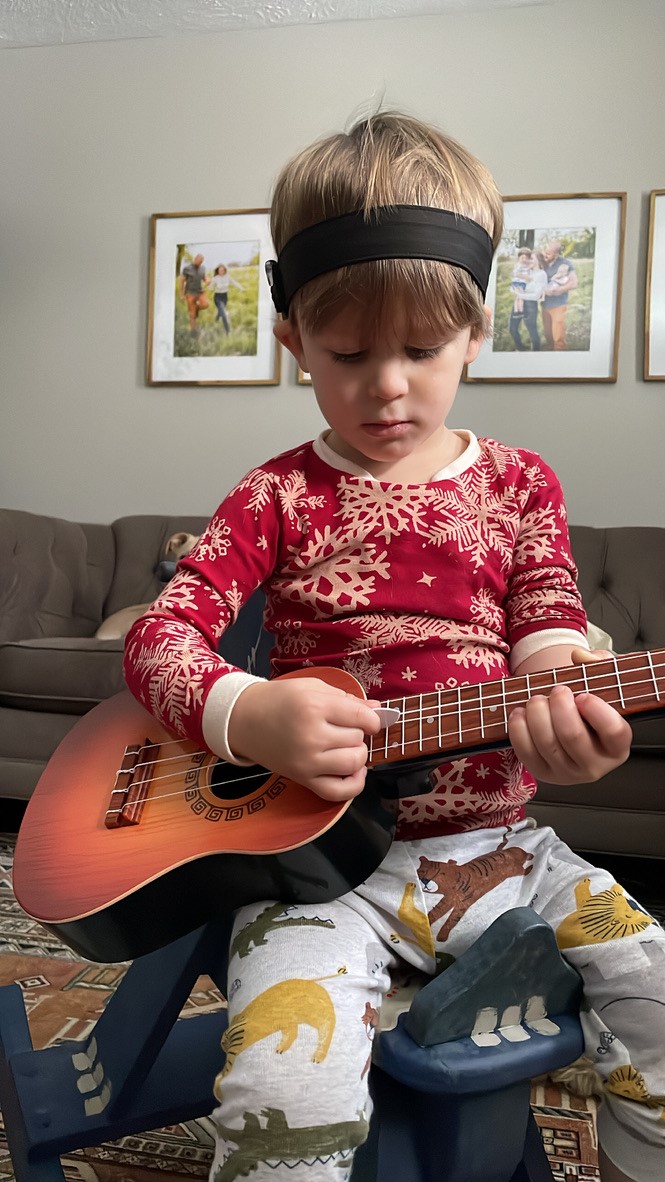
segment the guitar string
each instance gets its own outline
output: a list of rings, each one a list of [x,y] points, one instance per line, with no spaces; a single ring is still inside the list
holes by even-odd
[[[505,687],[511,683],[526,680],[525,675],[511,676],[499,681],[467,684],[441,690],[430,690],[418,695],[396,696],[387,699],[381,703],[381,708],[391,708],[390,703],[401,703],[412,698],[421,698],[421,704],[405,711],[400,711],[400,718],[389,726],[400,725],[402,721],[417,720],[423,715],[442,719],[452,717],[458,718],[465,714],[478,714],[478,704],[463,704],[463,696],[466,691],[467,696],[474,694],[482,684],[482,703],[483,713],[492,712],[500,705],[518,705],[527,700],[562,684],[571,687],[569,682],[557,679],[556,672],[552,681],[543,685],[533,687],[530,694],[525,697],[524,692],[516,687],[506,691]],[[604,682],[607,678],[612,682],[616,677],[617,671],[613,666],[609,671],[596,673],[591,676],[578,676],[573,681],[582,683],[584,688],[577,692],[573,690],[574,695],[578,696],[586,692],[593,692],[590,688],[592,684]],[[650,675],[627,683],[626,688],[633,689],[642,685],[656,686],[655,672],[665,668],[665,660],[661,662],[652,662],[648,670]],[[642,695],[626,699],[619,689],[619,699],[609,704],[621,706],[626,702],[639,701]],[[448,709],[442,702],[442,697],[458,697],[459,705]],[[159,743],[160,748],[179,745],[190,740],[171,739]],[[431,708],[422,705],[422,699],[431,697],[439,699]],[[206,750],[191,753],[185,753],[177,758],[185,759],[197,755],[211,754]],[[488,686],[502,686],[493,694],[488,694]],[[644,672],[639,667],[621,671],[631,673]],[[562,671],[579,668],[575,666],[561,666]],[[604,688],[608,690],[615,690],[614,684],[606,684]],[[658,689],[654,687],[654,696],[660,701]],[[138,764],[134,768],[121,770],[136,770],[144,765]],[[533,678],[542,675],[531,673],[530,678],[533,683]],[[511,695],[517,699],[514,703],[509,702]],[[544,670],[542,674],[551,674],[553,670]],[[598,692],[603,688],[602,683],[596,686]]]
[[[417,720],[423,717],[437,721],[452,718],[458,719],[465,714],[479,715],[478,706],[469,705],[448,710],[435,705],[430,709],[423,706],[405,711],[395,723],[391,724],[376,736],[370,736],[370,741],[377,746],[383,746],[385,741],[379,742],[379,735],[395,726],[401,725],[402,721]],[[157,760],[139,763],[128,769],[118,769],[118,774],[134,772],[144,767],[155,767],[162,763],[173,763],[179,760],[183,761],[212,754],[212,753],[204,749],[193,752],[184,752],[178,755],[164,757]],[[493,711],[504,705],[504,694],[497,694],[495,703],[491,698],[484,697],[484,711]],[[627,698],[625,693],[614,700],[610,700],[609,704],[619,706],[624,704],[642,700],[643,695],[639,694]],[[630,683],[629,688],[633,689],[645,684],[652,685],[652,678],[645,678]],[[189,740],[166,740],[159,744],[161,750],[171,745],[176,746]],[[508,699],[508,695],[505,695],[505,705],[518,704],[524,700],[523,695],[519,696],[518,702],[512,704]],[[420,742],[416,739],[398,745],[406,747]],[[550,686],[538,687],[543,690],[555,688],[557,682],[553,682]],[[393,701],[401,701],[402,699],[391,698],[386,700],[386,707],[390,708],[388,704]],[[459,689],[475,690],[478,686],[464,686]],[[491,726],[497,724],[491,719],[484,724]],[[438,691],[428,691],[423,697],[434,694]],[[170,773],[169,778],[180,773]],[[600,681],[602,677],[596,677],[595,681]],[[608,686],[604,688],[611,689],[615,687]],[[154,779],[160,779],[165,777],[157,777]],[[146,745],[141,744],[141,749]],[[451,691],[441,691],[447,693]]]
[[[211,753],[203,750],[191,753],[183,753],[177,756],[169,757],[168,756],[152,762],[148,761],[129,769],[120,769],[119,774],[129,774],[143,767],[156,767],[161,764],[175,763],[179,760],[190,760],[197,756],[201,756],[210,755]],[[155,776],[150,777],[150,783],[154,784],[181,778],[181,772],[176,770],[163,775]],[[264,772],[254,772],[236,778],[231,782],[235,785],[248,782],[253,779],[263,778]],[[185,790],[180,789],[176,792],[166,793],[151,797],[151,803],[161,800],[185,795]],[[396,742],[389,745],[391,750],[398,745],[403,750],[410,746],[421,745],[421,739],[417,738],[399,743]],[[642,695],[638,694],[633,697],[627,696],[623,694],[623,704],[642,699]],[[641,684],[652,684],[651,679],[645,679],[642,681],[631,683],[631,688]],[[441,711],[442,717],[456,716],[461,712],[455,711],[449,711],[447,714]],[[615,705],[622,705],[622,697],[615,700],[611,700],[608,704]],[[427,716],[431,716],[436,722],[437,718],[436,711],[429,711]],[[177,745],[179,740],[172,740],[160,745],[160,747],[167,746],[172,742]],[[417,717],[422,716],[420,711],[407,712],[407,716],[410,712]],[[477,713],[477,709],[469,708],[466,713]],[[372,751],[370,742],[369,757],[377,753]],[[266,769],[265,774],[270,775],[275,774]],[[386,746],[382,742],[376,746]],[[397,723],[392,725],[400,725],[401,719]],[[226,762],[222,760],[216,761],[220,763]],[[226,764],[234,767],[239,765]],[[445,749],[440,753],[445,755]],[[555,683],[553,683],[551,688],[554,688]],[[374,740],[374,735],[370,738]],[[491,727],[492,722],[488,723]],[[501,699],[503,704],[503,695]],[[390,701],[395,699],[387,699]]]

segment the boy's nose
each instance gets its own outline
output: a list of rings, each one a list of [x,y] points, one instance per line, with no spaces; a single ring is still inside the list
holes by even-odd
[[[370,390],[374,396],[387,401],[391,401],[404,395],[408,390],[408,382],[401,363],[399,359],[391,359],[378,364],[370,382]]]

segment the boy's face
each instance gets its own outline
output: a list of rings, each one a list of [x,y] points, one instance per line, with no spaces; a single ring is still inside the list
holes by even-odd
[[[476,359],[482,341],[471,339],[468,327],[445,340],[410,339],[398,324],[389,339],[374,340],[364,321],[362,311],[350,306],[318,332],[309,332],[288,319],[275,326],[276,337],[294,354],[302,370],[309,371],[320,410],[333,431],[327,442],[336,452],[380,478],[384,472],[397,480],[403,470],[406,479],[425,481],[448,461],[446,419],[453,404],[464,365]]]

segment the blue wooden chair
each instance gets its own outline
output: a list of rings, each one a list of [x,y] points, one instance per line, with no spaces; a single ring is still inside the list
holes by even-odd
[[[527,907],[502,915],[463,956],[422,988],[393,1029],[376,1034],[370,1080],[374,1108],[368,1141],[356,1153],[351,1182],[476,1182],[551,1182],[552,1175],[529,1104],[531,1078],[572,1062],[584,1048],[579,1018],[581,979],[560,957],[551,928]],[[59,1156],[71,1150],[209,1114],[213,1106],[212,1084],[224,1061],[220,1041],[226,1025],[226,1010],[184,1019],[178,1017],[199,975],[208,974],[224,994],[231,920],[225,916],[132,963],[89,1038],[34,1051],[19,986],[0,987],[0,1100],[16,1182],[65,1182]],[[259,670],[270,643],[261,631],[262,607],[259,599],[226,636],[225,654],[241,665],[248,653]]]
[[[578,1014],[581,985],[578,975],[560,958],[551,929],[527,907],[502,915],[460,959],[423,987],[394,1029],[376,1035],[370,1081],[375,1105],[368,1142],[357,1152],[351,1182],[457,1182],[551,1182],[552,1175],[529,1104],[531,1078],[571,1062],[582,1052],[582,1037]],[[134,961],[90,1036],[83,1042],[68,1041],[42,1050],[33,1050],[20,988],[15,985],[0,988],[0,1100],[16,1182],[65,1182],[59,1155],[76,1148],[200,1117],[212,1111],[212,1082],[224,1063],[220,1043],[226,1024],[225,1010],[184,1019],[177,1018],[199,975],[206,973],[225,991],[229,919],[212,923],[162,949]]]

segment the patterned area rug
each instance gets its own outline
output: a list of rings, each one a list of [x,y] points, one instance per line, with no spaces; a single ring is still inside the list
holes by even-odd
[[[82,961],[56,938],[26,916],[12,895],[11,876],[15,837],[0,834],[0,986],[17,982],[23,991],[34,1047],[42,1048],[66,1039],[86,1038],[108,999],[124,974],[124,965],[98,965]],[[185,1179],[207,1179],[212,1154],[213,1136],[210,1122],[205,1118],[73,1152],[61,1160],[67,1182],[181,1182]],[[555,1182],[598,1182],[595,1101],[571,1095],[551,1083],[534,1085],[531,1100],[552,1167]],[[183,1013],[207,1012],[224,1004],[223,999],[209,978],[200,977]],[[0,1181],[13,1182],[14,1177],[4,1134],[0,1125]]]

